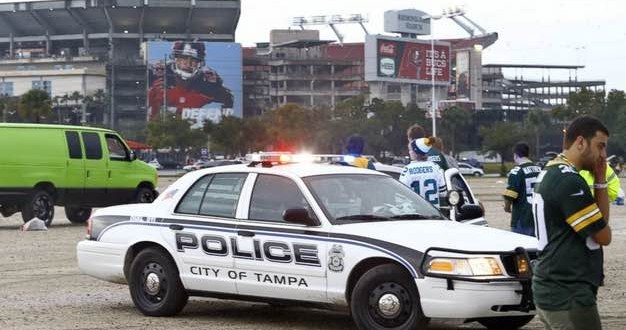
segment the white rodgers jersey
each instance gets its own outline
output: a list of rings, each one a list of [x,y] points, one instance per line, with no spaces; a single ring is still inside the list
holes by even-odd
[[[445,193],[446,189],[445,179],[444,179],[442,170],[438,165],[431,161],[413,161],[405,167],[399,179],[399,181],[412,189],[417,193],[436,207],[439,207],[439,197],[441,193]]]

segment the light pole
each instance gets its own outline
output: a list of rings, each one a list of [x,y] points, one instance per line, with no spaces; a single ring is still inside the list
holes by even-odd
[[[431,20],[430,28],[431,38],[431,68],[430,72],[431,76],[431,107],[432,129],[432,136],[436,136],[436,107],[435,100],[436,96],[435,91],[435,62],[434,39],[434,34],[432,20],[437,20],[442,18],[442,15],[426,15],[422,16],[423,21],[427,19]]]

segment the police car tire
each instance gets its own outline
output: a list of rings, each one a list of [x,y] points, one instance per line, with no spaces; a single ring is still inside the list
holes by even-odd
[[[93,209],[88,207],[72,206],[64,206],[66,216],[69,221],[74,224],[81,224],[86,222],[89,218]]]
[[[513,316],[503,317],[483,318],[477,320],[480,324],[491,330],[513,330],[518,329],[529,323],[534,317],[534,315],[528,315],[524,316]]]
[[[405,330],[425,329],[429,321],[423,314],[421,307],[418,291],[411,277],[406,270],[397,265],[391,264],[383,264],[369,270],[359,278],[351,294],[350,308],[353,319],[358,328],[362,330],[370,329],[383,330],[389,329],[400,330]],[[378,304],[388,293],[397,298],[400,303],[400,307],[394,314],[385,316]]]
[[[36,217],[44,221],[46,227],[49,227],[54,217],[54,200],[51,194],[42,189],[39,189],[34,191],[24,203],[21,208],[22,218],[25,223]]]
[[[132,299],[135,305],[144,315],[151,316],[172,316],[178,314],[184,307],[188,300],[188,295],[185,290],[180,279],[179,272],[174,262],[166,252],[157,248],[150,247],[139,252],[132,262],[129,275],[129,288]],[[156,287],[152,285],[153,292],[151,292],[145,282],[151,279],[158,279],[158,283]]]

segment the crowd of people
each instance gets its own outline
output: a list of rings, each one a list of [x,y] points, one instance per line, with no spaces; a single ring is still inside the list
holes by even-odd
[[[604,280],[602,247],[610,244],[612,235],[609,223],[609,203],[617,199],[621,181],[612,167],[607,165],[606,149],[609,133],[605,125],[594,117],[582,116],[572,121],[565,133],[563,152],[546,164],[543,168],[529,158],[530,148],[526,142],[517,143],[513,149],[515,167],[508,172],[507,184],[503,194],[505,212],[511,213],[511,232],[534,237],[538,240],[538,258],[532,262],[533,273],[532,288],[534,301],[540,319],[547,330],[567,330],[602,329],[597,306],[597,293]],[[440,139],[427,136],[425,131],[420,125],[413,125],[407,130],[408,150],[411,161],[403,170],[399,180],[436,207],[440,207],[440,200],[446,193],[445,169],[456,166],[454,159],[441,152],[443,145]],[[362,156],[364,142],[362,138],[352,136],[348,142],[348,154],[353,156],[352,166],[371,168],[371,163]]]

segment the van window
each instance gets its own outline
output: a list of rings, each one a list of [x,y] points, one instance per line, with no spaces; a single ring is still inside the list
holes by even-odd
[[[117,136],[110,134],[106,134],[105,137],[107,143],[107,147],[109,152],[109,156],[111,160],[125,160],[130,159],[129,154],[128,156],[128,151],[121,140]]]
[[[102,159],[102,149],[99,134],[91,132],[82,132],[83,143],[84,142],[86,158],[89,159]]]
[[[72,159],[82,159],[82,153],[80,141],[78,133],[73,131],[67,131],[65,132],[69,153],[69,157]]]

